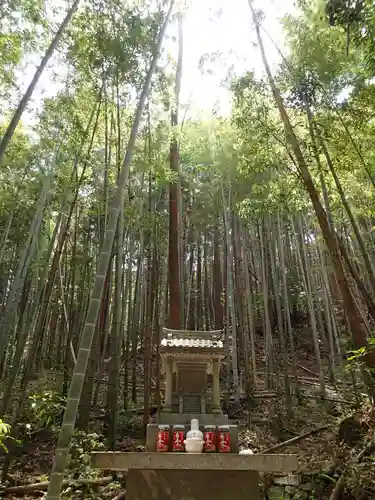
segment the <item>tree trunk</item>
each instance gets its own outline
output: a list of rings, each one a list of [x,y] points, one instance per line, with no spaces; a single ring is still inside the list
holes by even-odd
[[[181,297],[180,274],[180,265],[179,208],[179,202],[178,198],[179,192],[179,178],[170,183],[169,214],[169,270],[168,274],[169,284],[169,299],[170,303],[169,318],[169,328],[178,330],[181,326]],[[175,82],[175,104],[172,109],[171,114],[172,137],[170,147],[170,168],[178,177],[180,169],[179,146],[176,131],[178,124],[179,100],[182,72],[182,54],[183,50],[182,29],[182,16],[178,13],[179,50]]]

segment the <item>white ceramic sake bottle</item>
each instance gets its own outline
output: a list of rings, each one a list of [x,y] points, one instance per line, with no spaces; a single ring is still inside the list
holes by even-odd
[[[198,419],[191,419],[191,429],[187,432],[185,441],[184,441],[186,453],[202,453],[204,443],[203,438],[203,433],[199,429],[199,423]]]

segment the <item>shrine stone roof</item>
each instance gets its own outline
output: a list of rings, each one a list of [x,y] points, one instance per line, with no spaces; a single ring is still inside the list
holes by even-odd
[[[161,341],[161,347],[168,348],[182,348],[205,349],[224,349],[224,343],[220,338],[222,333],[221,330],[211,331],[201,331],[179,330],[173,330],[165,328],[163,330],[164,335]]]
[[[161,340],[161,347],[177,347],[200,348],[223,348],[224,346],[223,342],[220,340],[203,339],[181,338],[170,338],[166,337]]]

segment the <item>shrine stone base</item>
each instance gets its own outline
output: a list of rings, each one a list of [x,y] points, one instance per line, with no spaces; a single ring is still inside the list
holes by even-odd
[[[158,428],[158,425],[185,425],[185,435],[190,429],[190,420],[195,417],[188,415],[188,419],[177,419],[171,423],[171,421],[160,421],[156,424],[148,424],[146,438],[146,452],[156,452],[156,444]],[[204,432],[204,425],[227,425],[229,426],[231,453],[239,453],[238,438],[238,427],[233,425],[228,425],[228,416],[220,415],[216,416],[221,418],[225,417],[227,419],[222,423],[218,423],[213,417],[213,415],[199,415],[200,430]],[[175,414],[179,417],[183,416],[183,414]],[[201,417],[207,416],[207,421]],[[174,414],[166,414],[165,415],[171,416]],[[221,422],[220,419],[217,420]]]
[[[229,420],[228,415],[208,413],[204,414],[173,413],[164,413],[162,412],[155,415],[156,421],[155,419],[156,424],[161,425],[190,425],[192,419],[197,418],[199,421],[199,425],[203,427],[206,425],[213,425],[218,426],[225,425],[229,425]]]
[[[209,499],[222,500],[260,500],[259,475],[257,471],[182,470],[142,470],[132,469],[127,472],[126,489],[126,498],[130,500],[205,500]]]

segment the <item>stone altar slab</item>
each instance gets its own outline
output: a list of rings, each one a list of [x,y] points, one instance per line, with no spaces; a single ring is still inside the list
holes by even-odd
[[[246,471],[178,470],[139,470],[131,469],[127,475],[126,498],[130,500],[205,500],[209,499],[222,500],[261,500],[259,484],[259,474],[255,471]]]
[[[243,455],[229,453],[225,454],[218,453],[196,454],[181,453],[115,452],[92,452],[92,467],[104,470],[114,470],[121,471],[134,469],[149,470],[218,471],[222,472],[227,471],[281,472],[285,474],[290,472],[294,472],[298,470],[298,464],[296,455],[280,454],[265,454]]]

